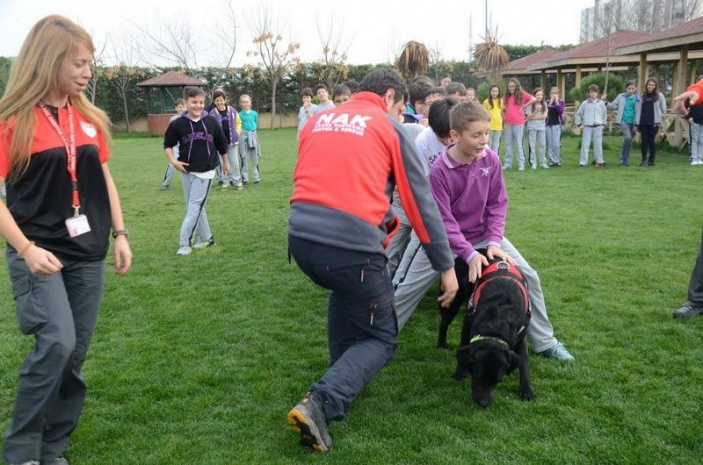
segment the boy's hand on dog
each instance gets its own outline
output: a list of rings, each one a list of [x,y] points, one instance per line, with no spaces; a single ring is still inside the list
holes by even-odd
[[[482,271],[484,267],[488,266],[488,261],[486,257],[480,253],[477,253],[469,262],[469,270],[468,277],[470,283],[475,283],[482,275]]]
[[[454,267],[441,273],[441,283],[440,288],[442,293],[437,299],[441,307],[448,308],[454,300],[458,291],[458,287],[459,287]]]
[[[495,259],[499,259],[507,262],[512,265],[516,265],[515,261],[504,251],[498,247],[492,245],[488,246],[486,254],[489,259],[491,260]]]

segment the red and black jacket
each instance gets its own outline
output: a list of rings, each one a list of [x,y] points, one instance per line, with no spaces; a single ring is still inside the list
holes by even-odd
[[[291,236],[345,249],[381,254],[398,225],[398,219],[392,212],[390,205],[391,196],[396,185],[409,220],[426,250],[435,270],[452,269],[453,260],[444,228],[413,142],[407,138],[401,125],[388,114],[385,102],[380,96],[369,92],[361,92],[343,105],[317,114],[304,126],[299,139],[299,157],[294,173],[294,188],[290,201],[291,207],[288,231]]]

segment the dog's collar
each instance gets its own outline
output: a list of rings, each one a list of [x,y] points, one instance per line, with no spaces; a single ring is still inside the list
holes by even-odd
[[[477,335],[470,339],[469,344],[470,344],[478,342],[485,340],[493,341],[509,347],[509,343],[504,340],[496,337],[488,336]]]

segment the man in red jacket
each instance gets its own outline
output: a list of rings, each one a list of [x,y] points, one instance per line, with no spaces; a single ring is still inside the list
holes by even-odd
[[[455,297],[458,287],[446,234],[413,142],[406,137],[397,119],[404,107],[405,83],[397,73],[389,69],[381,69],[368,74],[360,84],[360,91],[344,105],[318,113],[304,126],[299,138],[299,158],[295,169],[288,230],[290,252],[303,272],[317,284],[330,290],[328,313],[329,368],[322,378],[311,386],[308,393],[288,414],[288,421],[300,435],[302,443],[321,452],[329,451],[332,444],[327,427],[328,421],[342,419],[358,394],[393,357],[397,344],[397,325],[393,302],[393,286],[388,272],[385,248],[398,225],[390,205],[391,195],[396,185],[408,217],[436,270],[441,271],[442,295],[437,300],[447,307]]]
[[[689,282],[687,296],[686,300],[679,309],[675,310],[672,315],[675,319],[684,318],[691,318],[696,316],[703,315],[703,239],[702,237],[701,244]],[[688,107],[694,105],[698,106],[703,104],[703,80],[699,80],[698,82],[688,87],[687,91],[681,94],[673,99],[675,110],[679,115],[684,116],[688,113]]]

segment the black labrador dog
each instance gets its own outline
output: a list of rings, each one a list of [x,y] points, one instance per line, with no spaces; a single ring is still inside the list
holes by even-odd
[[[530,319],[528,288],[518,267],[499,260],[494,260],[482,271],[482,277],[474,284],[468,283],[468,265],[458,258],[455,262],[455,271],[460,284],[460,295],[465,297],[456,299],[450,308],[441,309],[442,317],[438,345],[446,348],[446,330],[463,304],[467,304],[462,331],[460,347],[457,352],[457,368],[453,378],[461,380],[470,374],[472,379],[471,390],[473,400],[484,408],[491,402],[493,390],[504,377],[518,368],[520,375],[520,386],[522,399],[528,401],[536,398],[531,384],[525,335]]]

